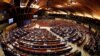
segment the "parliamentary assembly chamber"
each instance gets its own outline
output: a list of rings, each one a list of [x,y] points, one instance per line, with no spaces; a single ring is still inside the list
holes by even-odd
[[[0,0],[0,56],[100,56],[100,0]]]

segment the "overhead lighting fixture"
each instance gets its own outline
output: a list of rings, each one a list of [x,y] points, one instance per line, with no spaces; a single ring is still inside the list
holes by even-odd
[[[3,2],[10,3],[12,0],[3,0]],[[1,0],[2,1],[2,0]]]
[[[68,4],[71,5],[77,4],[78,3],[74,0],[68,0]]]
[[[35,4],[31,4],[30,7],[31,8],[39,9],[41,7],[39,5]]]
[[[25,8],[27,5],[29,1],[30,0],[20,0],[20,6],[21,8]]]
[[[56,5],[56,7],[61,8],[64,6],[62,5]]]
[[[34,0],[32,4],[31,3],[30,8],[40,9],[40,7],[41,6],[37,5],[39,1],[38,0]]]
[[[76,2],[72,2],[72,4],[79,4]]]

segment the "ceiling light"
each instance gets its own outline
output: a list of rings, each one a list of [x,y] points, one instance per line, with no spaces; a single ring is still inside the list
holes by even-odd
[[[20,7],[22,8],[26,7],[29,1],[30,0],[20,0]]]
[[[61,5],[56,5],[56,7],[60,8],[64,6]]]
[[[31,4],[30,7],[31,8],[39,9],[41,7],[39,5],[35,4]]]

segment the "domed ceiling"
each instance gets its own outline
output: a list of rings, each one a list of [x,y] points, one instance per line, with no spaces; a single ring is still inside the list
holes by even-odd
[[[35,9],[42,9],[53,8],[57,8],[60,9],[58,8],[62,9],[67,10],[73,13],[74,14],[88,17],[92,17],[100,19],[100,0],[20,0],[20,7],[28,7],[33,8],[33,12],[35,7]],[[12,0],[1,0],[7,3],[11,3],[10,4],[14,1]]]

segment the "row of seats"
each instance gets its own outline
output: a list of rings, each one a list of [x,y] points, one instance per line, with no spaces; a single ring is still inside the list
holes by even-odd
[[[53,34],[45,29],[38,28],[30,29],[27,30],[23,28],[18,28],[14,30],[9,33],[9,38],[7,39],[11,39],[6,43],[7,45],[8,46],[9,46],[7,50],[9,50],[10,47],[11,51],[10,49],[11,52],[15,51],[13,52],[19,51],[19,53],[21,56],[20,52],[28,52],[32,54],[35,53],[34,55],[39,54],[37,53],[42,54],[43,54],[42,52],[43,50],[45,54],[52,54],[52,53],[56,55],[58,54],[62,54],[62,52],[67,55],[69,55],[71,50],[73,49],[72,47],[68,45],[70,47],[66,47],[67,43],[67,41],[71,42],[72,43],[77,43],[78,46],[81,46],[85,41],[87,37],[85,35],[86,33],[80,30],[76,27],[74,26],[70,26],[65,23],[63,24],[56,24],[50,27],[50,30],[61,37],[65,40],[66,40],[66,42],[62,42],[62,41],[61,39],[57,37]],[[65,52],[67,51],[69,50],[69,52]]]
[[[35,48],[29,47],[31,48],[23,46],[19,45],[20,46],[14,46],[18,49],[22,50],[35,54],[33,53],[42,54],[48,54],[49,53],[50,54],[55,53],[54,56],[56,53],[59,54],[59,52],[63,52],[65,53],[70,51],[72,48],[71,46],[62,47],[56,48],[45,48],[47,47],[41,48]],[[65,52],[63,51],[67,51]]]
[[[99,40],[100,42],[100,36],[99,38],[100,35],[99,34],[95,36],[93,35],[95,34],[91,34],[94,36],[90,37],[90,39],[84,46],[84,50],[85,50],[89,53],[93,55],[95,54],[100,55],[99,52],[100,54],[100,48],[97,47],[100,47],[99,43],[100,44]]]
[[[29,33],[26,29],[20,28],[18,28],[12,31],[10,31],[9,36],[10,34],[9,38],[15,37],[16,38],[20,38],[25,35]]]
[[[9,39],[11,39],[7,41],[5,45],[7,46],[7,48],[6,46],[7,50],[13,53],[14,51],[16,54],[17,55],[21,55],[20,52],[27,52],[34,55],[39,54],[44,55],[48,55],[46,54],[51,55],[60,55],[66,53],[70,53],[70,52],[73,48],[69,45],[66,44],[66,42],[61,42],[61,40],[62,39],[58,38],[45,29],[36,28],[28,30],[26,30],[23,28],[19,28],[14,30],[10,32],[9,33]],[[16,53],[17,52],[19,53]]]
[[[71,30],[72,31],[71,35],[70,34],[68,35],[68,32],[70,32],[70,31],[68,31],[68,29],[70,29],[70,27],[66,26],[64,27],[64,24],[63,27],[62,27],[62,25],[56,24],[60,26],[55,26],[53,28],[51,28],[51,31],[52,31],[58,35],[64,37],[64,39],[68,39],[68,41],[72,42],[72,43],[77,43],[78,46],[81,46],[86,41],[86,38],[89,40],[91,40],[89,39],[89,36],[90,38],[94,38],[94,36],[91,35],[91,34],[88,34],[89,35],[87,38],[86,35],[88,31],[87,32],[84,32],[84,31],[82,32],[82,31],[76,30],[75,32],[73,32],[74,30]],[[96,40],[91,41],[88,44],[85,44],[85,46],[84,46],[84,50],[88,51],[90,54],[96,54],[98,49],[99,49],[98,46],[94,43],[96,41],[96,43],[100,43],[98,42],[100,39],[97,38],[97,37],[95,39],[97,39],[97,41]],[[72,29],[77,29],[75,27],[74,28],[72,27]],[[82,29],[82,30],[85,30],[85,29]],[[98,51],[98,54],[100,51]],[[66,33],[66,36],[65,36]],[[65,33],[65,32],[67,32]],[[62,27],[62,28],[61,28]],[[81,29],[80,30],[81,30]],[[67,31],[66,30],[67,30]],[[69,35],[70,35],[70,36]],[[96,46],[97,46],[97,47]]]
[[[78,46],[82,45],[82,44],[85,40],[86,39],[85,34],[84,32],[78,30],[77,27],[73,27],[69,26],[71,27],[67,26],[67,24],[58,24],[54,26],[50,29],[50,30],[56,34],[64,38],[64,39],[70,41],[68,42],[76,43],[76,41]]]

